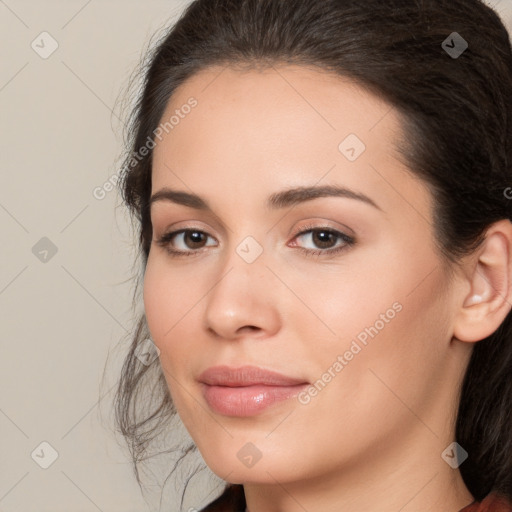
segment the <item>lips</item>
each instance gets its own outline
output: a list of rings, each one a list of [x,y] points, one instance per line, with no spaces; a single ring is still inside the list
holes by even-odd
[[[236,416],[240,417],[256,415],[277,402],[282,402],[296,395],[310,384],[303,379],[286,376],[276,372],[252,366],[246,366],[238,368],[231,368],[224,365],[210,368],[201,374],[198,379],[201,383],[203,396],[212,411],[227,416]]]
[[[303,379],[289,377],[276,372],[253,366],[245,366],[237,368],[231,368],[227,366],[216,366],[208,369],[199,376],[198,380],[208,385],[236,387],[259,385],[274,386],[291,386],[309,383]]]

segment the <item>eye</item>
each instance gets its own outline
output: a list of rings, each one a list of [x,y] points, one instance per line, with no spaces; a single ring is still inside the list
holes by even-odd
[[[321,248],[317,250],[303,247],[299,247],[299,250],[311,256],[331,255],[336,254],[354,245],[356,240],[342,232],[326,227],[310,226],[306,229],[295,235],[295,239],[307,241]],[[342,243],[336,245],[337,241]]]
[[[182,229],[182,230],[170,232],[165,234],[156,241],[158,245],[165,248],[170,255],[175,256],[179,256],[183,255],[186,256],[198,254],[198,249],[202,249],[204,246],[204,242],[208,235],[202,231],[194,229]],[[178,242],[178,246],[181,242],[182,248],[176,249],[173,248],[175,238]]]

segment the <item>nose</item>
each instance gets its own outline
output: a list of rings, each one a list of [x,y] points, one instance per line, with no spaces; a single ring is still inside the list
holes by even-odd
[[[255,262],[247,263],[234,252],[233,256],[227,261],[222,273],[210,292],[206,297],[205,322],[207,330],[219,337],[228,340],[235,340],[249,336],[261,338],[273,335],[279,330],[280,322],[278,288],[278,281],[270,270],[266,267],[263,257],[258,258]]]

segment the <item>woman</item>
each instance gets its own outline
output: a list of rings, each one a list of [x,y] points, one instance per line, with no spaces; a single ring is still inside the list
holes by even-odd
[[[512,52],[508,34],[496,13],[478,0],[196,0],[149,56],[142,93],[133,115],[121,188],[124,200],[139,223],[144,307],[119,384],[116,413],[121,432],[130,440],[136,470],[149,445],[176,411],[194,442],[183,455],[197,448],[209,468],[227,483],[224,493],[203,510],[286,512],[309,510],[461,512],[512,510],[512,202]],[[139,357],[142,344],[150,336],[160,355],[150,364]],[[137,402],[141,389],[151,389],[152,411]]]

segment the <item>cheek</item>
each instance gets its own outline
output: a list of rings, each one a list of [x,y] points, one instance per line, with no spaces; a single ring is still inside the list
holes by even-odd
[[[352,359],[346,367],[345,378],[350,378],[351,390],[363,398],[366,403],[373,403],[376,409],[383,408],[383,404],[387,403],[389,407],[388,411],[399,411],[402,406],[401,401],[410,405],[415,404],[419,411],[427,399],[433,382],[440,381],[444,366],[443,361],[444,348],[449,342],[449,314],[446,307],[446,297],[439,292],[442,288],[440,273],[434,273],[411,293],[410,281],[404,272],[402,284],[391,294],[383,294],[384,301],[376,298],[367,302],[364,324],[351,323],[352,328],[344,342],[340,344]],[[352,341],[361,348],[357,355],[350,356]]]
[[[190,359],[199,352],[195,345],[200,338],[196,335],[201,324],[200,316],[202,301],[207,291],[206,280],[197,278],[197,271],[194,275],[177,269],[170,269],[164,258],[159,255],[152,258],[149,256],[144,278],[143,297],[146,318],[149,330],[153,341],[161,353],[161,363],[164,369],[173,375],[182,375],[190,366]],[[168,381],[171,386],[173,381]]]
[[[145,271],[143,287],[143,298],[145,315],[150,333],[153,340],[161,351],[160,341],[164,332],[164,328],[162,320],[162,313],[167,307],[168,296],[164,292],[165,288],[159,275],[150,253]]]
[[[187,293],[191,293],[190,287],[184,288],[179,280],[173,279],[172,274],[158,258],[152,258],[150,253],[144,277],[143,296],[145,314],[150,332],[155,343],[162,352],[168,351],[168,341],[172,339],[175,332],[185,320],[187,307],[190,302],[186,297]]]
[[[305,343],[314,338],[315,343],[310,343],[309,360],[315,363],[310,367],[319,379],[327,370],[341,377],[337,380],[340,392],[346,391],[349,379],[351,393],[355,390],[373,390],[369,395],[374,396],[375,386],[380,387],[381,393],[386,391],[385,385],[378,380],[378,375],[394,389],[404,389],[405,394],[415,387],[421,387],[430,381],[430,376],[441,368],[442,345],[450,340],[448,297],[442,293],[444,277],[433,255],[425,250],[422,258],[400,258],[395,254],[380,253],[381,258],[365,263],[362,267],[351,266],[351,271],[342,278],[334,275],[332,281],[324,279],[314,285],[312,280],[304,287],[303,296],[308,297],[308,305],[322,321],[311,321],[312,316],[296,314],[294,321],[299,328]],[[338,355],[342,356],[341,367]]]
[[[442,381],[442,351],[440,347],[444,334],[442,300],[435,301],[435,283],[407,295],[411,291],[405,285],[403,291],[382,296],[376,293],[361,304],[352,304],[352,313],[348,305],[338,304],[347,316],[338,318],[337,324],[333,324],[339,334],[335,343],[324,337],[324,342],[310,347],[308,356],[302,359],[309,362],[314,387],[319,391],[304,397],[303,422],[308,423],[312,415],[318,418],[328,418],[321,428],[326,437],[337,435],[340,429],[346,429],[354,445],[371,443],[395,431],[400,431],[419,422],[411,410],[420,413],[432,402],[434,383]]]
[[[187,316],[187,312],[190,308],[190,301],[183,296],[188,290],[181,290],[180,286],[161,262],[150,257],[145,271],[143,289],[143,298],[146,320],[153,341],[160,351],[160,363],[173,403],[182,410],[179,390],[183,379],[183,373],[188,367],[185,349],[188,345],[188,340],[184,339]]]

